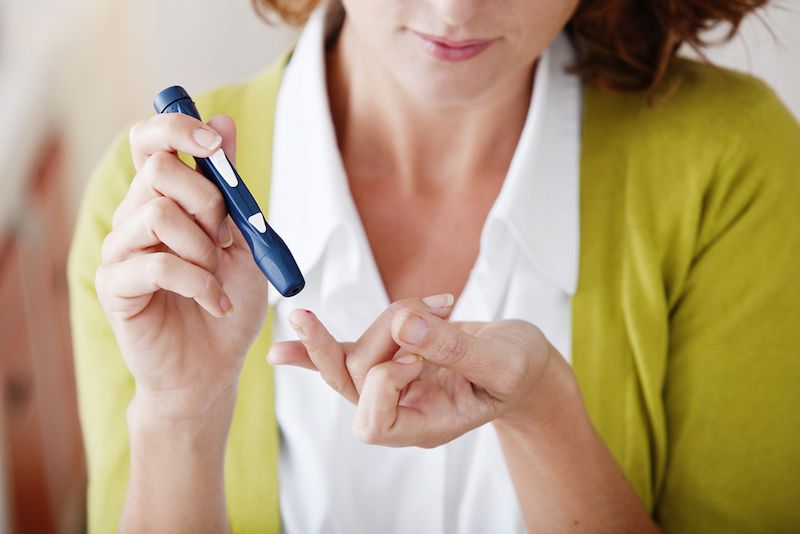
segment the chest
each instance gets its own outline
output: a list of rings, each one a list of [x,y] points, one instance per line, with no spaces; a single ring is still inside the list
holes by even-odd
[[[391,301],[407,298],[449,292],[457,297],[462,292],[479,252],[480,238],[484,223],[501,186],[501,180],[494,180],[476,187],[460,189],[437,188],[411,192],[403,192],[383,184],[351,184],[351,191],[381,278]]]

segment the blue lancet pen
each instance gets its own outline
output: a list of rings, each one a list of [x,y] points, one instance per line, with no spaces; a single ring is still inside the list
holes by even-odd
[[[289,297],[296,295],[304,288],[305,282],[293,256],[281,237],[269,226],[261,210],[221,147],[213,154],[207,158],[195,158],[199,171],[220,189],[230,216],[243,235],[251,250],[256,263],[269,281],[283,296]],[[161,91],[154,99],[154,106],[157,113],[183,113],[202,121],[193,101],[185,90],[179,86],[172,86]]]

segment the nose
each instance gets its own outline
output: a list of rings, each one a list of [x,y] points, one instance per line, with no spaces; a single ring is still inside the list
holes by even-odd
[[[474,19],[483,8],[486,0],[432,0],[432,3],[436,9],[439,16],[445,23],[451,26],[462,26]]]

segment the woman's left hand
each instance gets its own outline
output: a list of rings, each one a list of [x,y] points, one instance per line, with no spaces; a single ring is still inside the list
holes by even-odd
[[[525,427],[550,420],[549,406],[556,405],[542,392],[554,390],[549,373],[572,376],[567,364],[538,328],[523,320],[505,320],[487,323],[460,323],[447,321],[453,296],[441,295],[424,299],[412,299],[392,304],[355,343],[338,343],[313,313],[295,309],[289,320],[301,341],[278,343],[270,350],[269,359],[272,364],[288,364],[318,370],[327,383],[358,406],[353,428],[356,437],[368,443],[395,446],[436,447],[490,421]]]

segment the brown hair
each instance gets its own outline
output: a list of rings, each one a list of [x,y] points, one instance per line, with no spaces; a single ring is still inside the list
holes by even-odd
[[[744,16],[767,3],[769,0],[582,0],[567,27],[579,47],[580,55],[574,71],[608,89],[623,90],[657,89],[680,45],[686,43],[699,52],[700,48],[709,44],[702,36],[702,32],[720,24],[729,24],[729,31],[725,37],[726,41],[735,35]],[[273,20],[275,14],[288,24],[296,25],[303,24],[320,0],[252,0],[255,9],[265,20]]]

